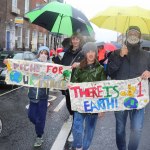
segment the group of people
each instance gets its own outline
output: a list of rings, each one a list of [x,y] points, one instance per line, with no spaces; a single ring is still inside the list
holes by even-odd
[[[126,39],[122,48],[111,53],[108,62],[106,70],[104,68],[98,61],[97,57],[98,53],[97,45],[93,42],[88,42],[84,43],[83,38],[79,33],[75,33],[71,36],[70,41],[70,47],[66,51],[62,59],[56,55],[53,59],[53,62],[66,66],[72,66],[71,82],[79,83],[84,82],[90,82],[106,80],[108,75],[111,79],[120,80],[124,80],[134,78],[139,76],[143,79],[147,79],[150,78],[150,53],[140,49],[140,43],[141,33],[140,29],[136,26],[132,26],[127,29],[126,35]],[[118,111],[115,112],[116,124],[116,143],[119,150],[137,150],[139,143],[142,131],[144,119],[144,109],[137,110],[136,109],[132,110]],[[69,90],[62,91],[62,93],[66,98],[66,105],[69,112],[73,117],[73,122],[71,130],[73,137],[72,149],[79,150],[88,150],[90,146],[93,137],[97,119],[98,116],[103,117],[105,113],[80,113],[76,111],[72,111],[71,106]],[[28,95],[30,102],[28,113],[28,116],[31,122],[35,125],[35,129],[37,136],[34,146],[37,147],[41,146],[43,142],[43,136],[46,117],[48,96],[49,94],[49,90],[42,88],[38,88],[30,87]],[[39,48],[37,59],[35,61],[43,62],[48,62],[49,56],[49,50],[45,45]],[[129,140],[128,149],[126,143],[126,133],[125,128],[128,114],[130,118],[130,136]]]

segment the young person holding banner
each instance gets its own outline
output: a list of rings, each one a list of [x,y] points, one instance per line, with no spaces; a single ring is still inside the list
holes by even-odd
[[[98,53],[97,45],[93,42],[88,42],[83,46],[82,51],[84,55],[84,59],[81,61],[79,67],[77,68],[76,69],[72,78],[71,82],[79,83],[84,82],[90,82],[97,81],[106,80],[106,76],[104,72],[104,68],[100,65],[97,59]],[[86,113],[84,113],[74,112],[73,129],[72,128],[73,136],[73,140],[74,138],[73,145],[71,146],[77,150],[88,150],[89,147],[91,143],[93,136],[98,115],[97,113],[90,114]],[[103,116],[103,113],[100,113],[100,116]],[[85,121],[85,125],[84,123]]]
[[[47,108],[48,103],[49,89],[47,88],[42,88],[30,87],[29,90],[28,95],[30,102],[28,112],[28,117],[33,124],[34,124],[35,128],[36,136],[37,134],[36,140],[34,144],[34,147],[38,147],[42,145],[43,141],[44,141],[42,136],[44,132],[46,118]],[[44,62],[49,62],[49,48],[45,46],[40,46],[42,47],[39,47],[37,58],[35,61],[37,62],[41,62],[46,63]]]
[[[147,52],[141,49],[140,48],[140,44],[141,32],[138,26],[130,26],[126,32],[126,38],[125,45],[121,48],[123,49],[112,52],[109,58],[108,63],[107,72],[109,76],[113,79],[118,80],[123,80],[135,78],[141,76],[141,79],[146,79],[150,78],[150,53]],[[115,112],[116,124],[116,142],[118,149],[119,150],[124,150],[129,149],[127,150],[137,150],[139,144],[143,126],[144,118],[144,107],[143,109],[137,110],[136,109],[132,110],[128,110]],[[130,120],[130,135],[128,147],[126,145],[126,131],[125,131],[127,119],[127,118],[129,114]]]

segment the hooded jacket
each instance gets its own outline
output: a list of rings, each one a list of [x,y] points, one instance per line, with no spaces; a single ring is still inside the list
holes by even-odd
[[[104,70],[104,68],[100,65],[98,61],[96,63],[91,65],[87,65],[86,67],[82,69],[78,68],[75,70],[74,75],[72,78],[71,82],[81,83],[82,82],[90,82],[97,81],[106,80],[106,76]]]
[[[150,71],[150,53],[141,49],[140,46],[140,41],[136,44],[131,44],[126,40],[125,42],[125,46],[126,44],[128,50],[128,54],[126,56],[122,57],[120,56],[120,52],[121,50],[114,51],[110,56],[108,62],[107,69],[107,73],[112,79],[121,80],[130,79],[135,78],[141,76],[144,71],[146,70]],[[127,30],[126,34],[126,38],[127,40],[127,34],[129,31],[130,30],[134,29],[140,33],[140,37],[139,38],[141,37],[141,32],[139,28],[140,27],[134,26],[130,26]]]
[[[140,48],[140,43],[136,44],[138,45],[131,46],[130,44],[127,44],[128,51],[128,55],[123,57],[120,56],[120,50],[115,50],[117,51],[112,52],[109,58],[107,68],[107,73],[112,79],[121,80],[129,79],[134,78],[141,76],[142,73],[146,70],[150,71],[150,53],[141,49]]]

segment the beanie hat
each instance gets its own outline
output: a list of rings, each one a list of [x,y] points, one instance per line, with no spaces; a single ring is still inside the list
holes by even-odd
[[[41,51],[45,50],[49,53],[50,50],[49,49],[47,46],[40,46],[38,50],[38,55]]]
[[[93,51],[97,54],[95,55],[98,55],[98,50],[97,45],[93,42],[87,42],[87,43],[83,45],[82,50],[82,51],[85,56],[87,52],[88,53],[89,51]]]
[[[130,29],[131,30],[135,30],[140,33],[140,38],[141,36],[141,31],[139,27],[137,26],[129,26],[129,27],[126,32],[126,36]]]

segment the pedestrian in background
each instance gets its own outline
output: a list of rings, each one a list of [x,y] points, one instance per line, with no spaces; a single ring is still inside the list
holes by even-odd
[[[123,80],[135,78],[141,76],[142,79],[145,79],[150,78],[150,53],[147,52],[141,49],[140,48],[140,44],[141,32],[138,26],[131,26],[127,29],[126,33],[126,37],[125,44],[122,48],[121,50],[117,50],[111,53],[111,54],[108,60],[107,73],[111,78],[112,79],[119,80]],[[140,140],[143,126],[144,118],[144,107],[143,109],[137,110],[136,109],[132,110],[118,111],[115,112],[116,124],[116,142],[118,149],[119,150],[127,150],[125,149],[132,150],[137,150]],[[129,115],[130,119],[130,135],[128,147],[128,149],[126,145],[126,130],[125,132],[126,127],[126,123],[128,115]]]
[[[33,124],[34,124],[35,128],[36,136],[37,134],[36,140],[34,144],[34,147],[38,147],[42,145],[43,141],[44,141],[43,138],[44,131],[46,118],[47,108],[48,103],[49,89],[47,88],[42,88],[30,87],[29,90],[28,95],[30,102],[28,112],[28,117]],[[49,62],[49,48],[45,46],[40,46],[38,52],[36,62],[42,62],[44,63]]]
[[[83,46],[82,51],[84,55],[84,58],[80,63],[79,67],[75,69],[74,75],[73,76],[71,82],[79,83],[84,82],[90,82],[106,80],[106,76],[104,70],[104,69],[99,63],[97,59],[98,53],[97,45],[93,42],[88,42]],[[73,145],[71,146],[77,150],[88,150],[89,147],[91,143],[93,136],[97,120],[98,114],[96,113],[80,113],[75,111],[74,113],[73,128],[72,130],[73,134],[73,140],[74,138]],[[100,113],[100,116],[103,116],[103,113]]]

